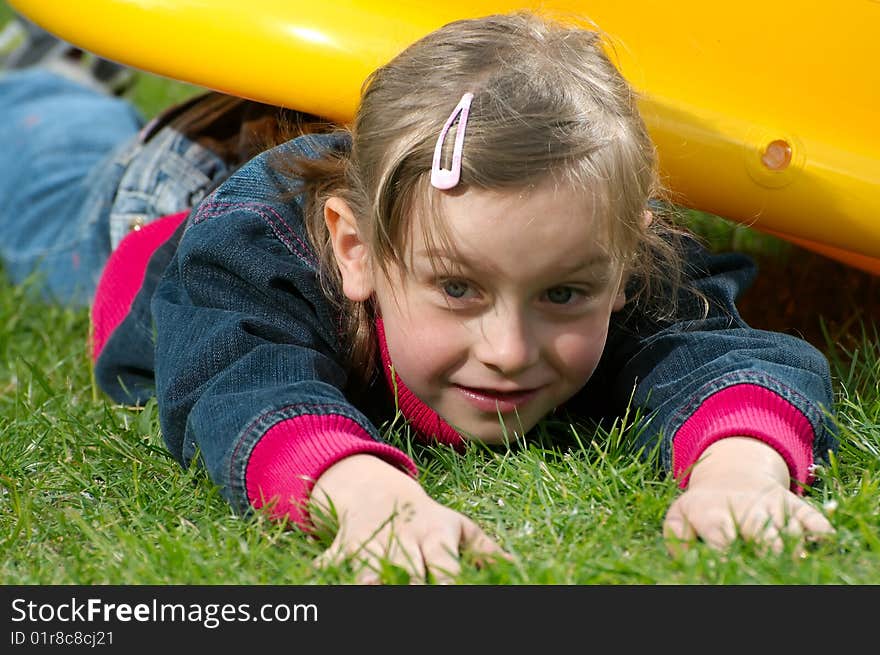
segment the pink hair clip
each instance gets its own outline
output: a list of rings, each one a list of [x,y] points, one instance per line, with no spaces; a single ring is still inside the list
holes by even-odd
[[[469,92],[463,95],[461,99],[448,118],[438,138],[435,148],[431,172],[431,184],[436,188],[443,190],[455,187],[460,180],[462,151],[465,132],[470,107],[474,94]],[[458,123],[452,156],[451,169],[441,169],[441,160],[443,145],[447,134],[458,116]]]

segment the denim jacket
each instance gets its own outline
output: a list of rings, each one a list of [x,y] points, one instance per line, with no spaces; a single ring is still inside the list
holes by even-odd
[[[252,159],[197,205],[173,236],[155,252],[128,316],[111,335],[95,365],[99,385],[116,401],[139,404],[156,395],[163,435],[170,452],[185,466],[198,457],[234,507],[245,512],[252,504],[246,481],[249,458],[260,441],[278,422],[309,416],[337,416],[359,427],[373,442],[382,442],[378,427],[395,412],[391,389],[381,374],[368,389],[353,389],[337,328],[339,323],[318,282],[318,260],[305,234],[302,197],[290,194],[295,183],[271,165],[272,157],[294,154],[314,157],[327,148],[348,148],[347,138],[337,135],[301,136]],[[829,367],[823,355],[806,342],[790,335],[753,329],[742,320],[735,306],[736,297],[750,284],[755,272],[753,262],[742,254],[712,254],[688,240],[686,275],[690,285],[704,296],[709,308],[683,290],[675,320],[653,321],[635,302],[613,315],[603,356],[589,383],[562,407],[575,420],[604,421],[638,410],[643,419],[634,448],[658,449],[662,466],[675,472],[674,438],[693,431],[699,450],[709,444],[700,433],[718,433],[714,399],[725,398],[728,415],[743,403],[768,403],[790,414],[792,425],[799,426],[810,463],[821,460],[836,446]],[[747,425],[735,425],[733,434],[747,433]],[[773,417],[766,431],[774,432],[779,417]]]

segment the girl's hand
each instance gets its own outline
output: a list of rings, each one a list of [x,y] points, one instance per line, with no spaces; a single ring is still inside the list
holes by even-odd
[[[783,535],[812,538],[835,532],[825,516],[805,500],[791,491],[788,469],[781,455],[767,444],[752,438],[732,437],[723,439],[709,446],[693,468],[687,490],[673,502],[668,511],[663,526],[664,535],[669,541],[672,553],[677,545],[699,538],[715,549],[726,549],[737,537],[756,542],[778,554],[783,548]]]
[[[317,479],[311,498],[324,511],[334,507],[338,520],[338,530],[332,545],[314,561],[317,566],[322,567],[350,559],[357,571],[357,582],[363,584],[379,584],[382,560],[401,567],[410,573],[412,583],[431,581],[444,584],[452,583],[460,571],[460,551],[467,550],[479,556],[510,558],[507,554],[470,519],[433,500],[415,480],[395,467],[372,455],[360,454],[347,457],[330,467]]]

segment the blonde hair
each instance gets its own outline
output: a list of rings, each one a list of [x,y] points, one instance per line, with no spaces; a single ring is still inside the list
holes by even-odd
[[[327,295],[338,305],[352,370],[364,381],[376,370],[375,308],[369,303],[352,303],[341,294],[341,281],[322,211],[327,197],[340,196],[351,206],[374,261],[387,273],[389,261],[403,264],[412,210],[432,207],[431,196],[440,193],[429,185],[434,147],[445,122],[465,91],[474,93],[463,150],[460,188],[517,189],[549,179],[583,189],[606,222],[612,256],[623,262],[642,295],[658,276],[669,282],[680,269],[677,252],[665,235],[674,230],[657,214],[649,225],[645,218],[648,200],[660,194],[655,151],[637,107],[637,95],[608,58],[599,32],[524,12],[453,21],[414,43],[367,78],[351,132],[351,152],[327,152],[322,159],[288,162],[288,171],[300,179],[307,203],[307,228],[321,263],[320,276]]]

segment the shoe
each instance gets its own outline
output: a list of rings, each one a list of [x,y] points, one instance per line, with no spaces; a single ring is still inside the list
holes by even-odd
[[[91,75],[97,82],[103,86],[107,93],[117,96],[121,96],[131,89],[136,80],[136,75],[134,70],[123,65],[96,56],[95,55],[89,65],[89,70]]]
[[[34,24],[23,19],[12,19],[0,33],[0,66],[6,69],[20,69],[29,67],[45,65],[49,62],[59,60],[68,60],[75,62],[82,58],[82,51],[68,43],[61,40]]]
[[[41,67],[108,95],[121,96],[133,86],[136,80],[135,70],[85,52],[47,32],[37,25],[23,18],[17,18],[8,22],[0,34],[0,68],[11,70],[33,67]]]

